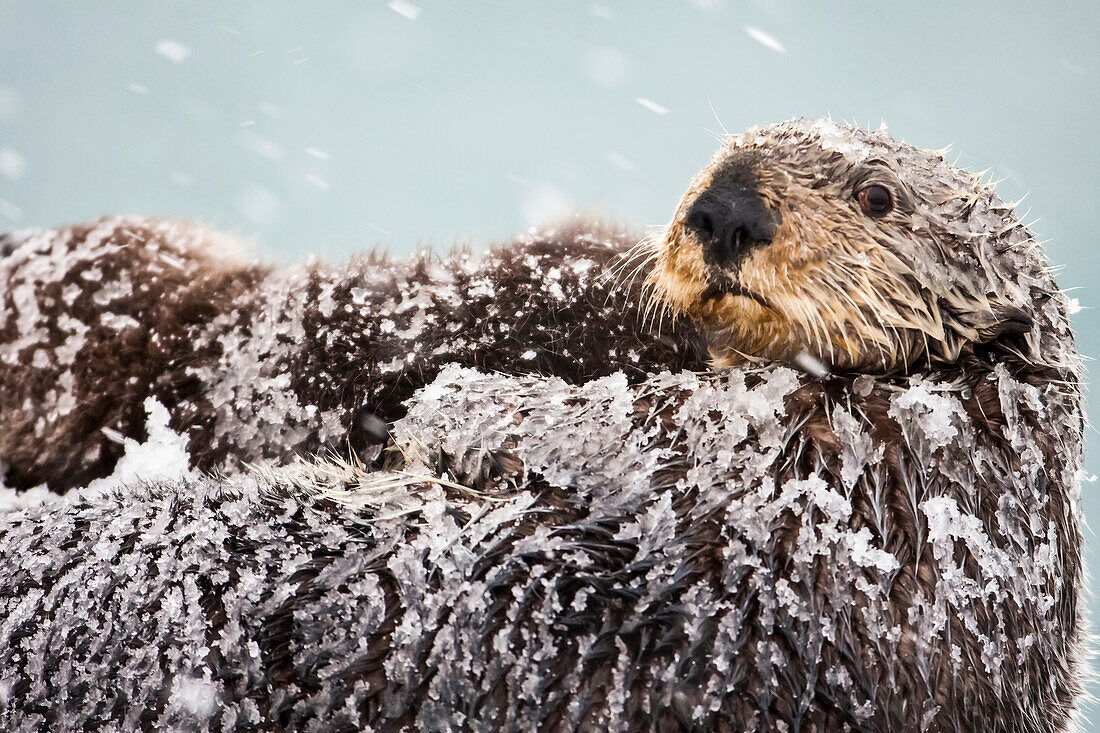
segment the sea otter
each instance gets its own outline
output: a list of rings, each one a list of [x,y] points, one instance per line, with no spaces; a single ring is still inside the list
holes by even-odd
[[[23,489],[43,484],[60,493],[110,474],[124,449],[123,438],[144,439],[145,401],[151,396],[171,412],[171,427],[186,437],[193,466],[201,470],[233,470],[250,461],[281,462],[326,450],[370,460],[387,441],[387,425],[404,413],[402,403],[449,363],[516,374],[553,374],[575,383],[621,371],[633,382],[656,370],[706,369],[706,353],[698,330],[688,321],[667,324],[660,332],[644,328],[643,273],[618,278],[622,254],[639,239],[625,230],[579,221],[533,233],[479,255],[459,247],[444,259],[425,251],[404,262],[373,253],[334,267],[318,263],[279,269],[261,266],[233,254],[241,248],[229,238],[196,226],[134,217],[113,217],[83,225],[10,234],[0,240],[0,459],[6,485]]]
[[[13,728],[101,725],[224,729],[873,730],[1059,731],[1070,725],[1081,680],[1079,473],[1083,426],[1079,361],[1062,296],[1033,237],[989,187],[934,153],[828,121],[796,120],[751,130],[731,140],[692,184],[663,236],[653,238],[639,272],[669,321],[700,325],[716,369],[576,379],[447,366],[406,402],[376,467],[326,462],[90,492],[7,516],[0,526],[0,720]]]

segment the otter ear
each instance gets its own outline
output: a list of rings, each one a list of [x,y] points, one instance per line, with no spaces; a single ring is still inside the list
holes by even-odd
[[[1012,305],[1002,304],[993,304],[988,320],[984,320],[976,325],[979,343],[987,343],[1004,336],[1022,335],[1028,333],[1033,325],[1033,317],[1028,311]]]

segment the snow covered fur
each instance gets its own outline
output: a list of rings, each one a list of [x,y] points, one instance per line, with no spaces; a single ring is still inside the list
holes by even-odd
[[[479,256],[459,249],[443,260],[426,252],[404,262],[369,254],[338,266],[316,264],[273,270],[227,256],[234,244],[196,226],[133,217],[114,217],[85,225],[8,234],[0,266],[0,462],[7,467],[6,484],[23,490],[43,483],[60,493],[110,474],[124,449],[118,436],[144,438],[144,400],[152,395],[171,412],[171,427],[186,437],[194,467],[206,470],[239,468],[244,462],[283,461],[328,449],[341,453],[375,454],[387,439],[387,424],[402,415],[402,402],[450,362],[504,373],[551,373],[575,383],[621,371],[635,382],[653,369],[704,369],[706,349],[689,322],[666,323],[660,334],[642,327],[641,278],[613,278],[607,267],[638,237],[586,223],[533,234]]]
[[[735,137],[693,183],[671,225],[617,281],[606,273],[632,239],[579,225],[529,237],[487,253],[271,270],[225,258],[215,237],[190,227],[131,218],[8,236],[0,245],[0,456],[17,488],[45,482],[65,497],[0,517],[0,727],[7,729],[417,730],[1060,731],[1072,726],[1082,675],[1080,480],[1083,423],[1080,363],[1063,297],[1033,236],[987,184],[927,151],[828,121],[794,120]],[[120,483],[145,440],[187,447],[195,472],[181,479]],[[691,215],[719,193],[760,216],[725,226]],[[651,284],[671,320],[653,328],[643,281]],[[298,461],[295,455],[336,447],[349,460]],[[886,189],[892,209],[868,207],[867,184]],[[706,368],[701,324],[715,363],[731,368]],[[115,482],[77,489],[118,469]]]
[[[6,730],[114,728],[242,730],[1061,730],[1067,723],[1077,688],[1079,543],[1074,494],[1076,460],[1066,448],[1080,426],[1051,420],[1040,391],[1001,368],[990,376],[985,414],[958,384],[930,377],[903,388],[861,378],[818,380],[780,366],[703,375],[665,373],[630,386],[622,373],[573,386],[557,378],[507,377],[449,366],[412,401],[393,433],[405,462],[386,473],[337,464],[302,464],[246,476],[83,492],[7,517],[0,529],[0,722]]]

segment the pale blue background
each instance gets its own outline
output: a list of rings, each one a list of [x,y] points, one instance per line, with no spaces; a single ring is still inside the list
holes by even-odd
[[[421,241],[442,245],[466,238],[478,245],[508,237],[562,208],[578,207],[646,225],[665,222],[687,182],[714,150],[717,131],[798,116],[825,116],[876,126],[884,119],[894,135],[926,147],[952,146],[961,166],[991,170],[1005,199],[1025,199],[1053,262],[1067,266],[1060,279],[1087,307],[1096,305],[1100,259],[1094,255],[1100,161],[1097,142],[1100,4],[1092,2],[797,3],[787,2],[561,2],[412,0],[422,12],[412,21],[380,0],[326,3],[0,0],[0,229],[77,221],[105,213],[130,212],[203,220],[257,240],[257,251],[272,260],[291,261],[315,254],[334,259],[375,244],[406,253]],[[1075,318],[1084,353],[1098,354],[1100,322],[1087,308]],[[1100,484],[1085,484],[1085,507],[1093,525],[1100,524]],[[191,52],[178,64],[155,51],[160,41],[173,41]],[[745,26],[761,29],[784,46],[781,53],[750,37]],[[1089,473],[1100,473],[1100,445],[1090,430]],[[663,116],[636,103],[640,96],[669,109]],[[1090,564],[1100,567],[1091,530]]]

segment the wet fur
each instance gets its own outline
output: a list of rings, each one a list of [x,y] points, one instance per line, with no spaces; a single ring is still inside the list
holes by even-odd
[[[687,322],[671,323],[659,334],[642,327],[641,275],[615,277],[620,258],[638,237],[584,222],[542,232],[478,255],[460,249],[443,258],[426,252],[404,261],[370,253],[345,263],[274,270],[224,255],[225,243],[201,228],[135,217],[117,217],[88,224],[10,237],[0,271],[0,456],[9,486],[27,488],[43,483],[60,493],[110,474],[123,449],[116,436],[144,439],[144,399],[154,397],[171,412],[171,428],[186,436],[194,467],[205,470],[239,467],[247,462],[278,461],[326,450],[372,456],[387,442],[387,425],[403,413],[402,403],[449,362],[507,373],[553,374],[575,383],[621,370],[635,380],[652,371],[706,368],[705,350],[699,333]]]
[[[572,387],[557,379],[492,376],[450,367],[410,402],[385,472],[339,463],[299,464],[234,479],[199,479],[68,498],[9,518],[0,530],[0,680],[0,720],[13,730],[109,723],[135,728],[391,730],[804,730],[1055,731],[1067,728],[1079,688],[1077,509],[1061,490],[1079,434],[1056,434],[1045,416],[1019,399],[1030,387],[1005,373],[974,393],[932,374],[924,382],[951,405],[956,438],[943,443],[911,412],[897,413],[908,392],[902,385],[809,378],[775,366],[707,375],[663,375],[628,388],[620,375]],[[948,501],[981,527],[945,546],[928,542],[928,501]],[[987,537],[1008,553],[1008,566],[989,577],[980,539]],[[1034,431],[1046,435],[1035,457],[1020,455],[1012,442]],[[853,554],[861,543],[878,561]]]
[[[695,318],[705,329],[715,362],[728,366],[758,359],[792,363],[804,352],[834,369],[873,374],[888,374],[953,364],[966,352],[1002,337],[1024,336],[1033,359],[1054,357],[1033,340],[1032,313],[1058,295],[1055,288],[1036,304],[1013,270],[1026,266],[1026,276],[1049,281],[1042,257],[1026,251],[1038,246],[1016,215],[979,177],[952,167],[939,153],[896,142],[883,131],[868,132],[822,120],[793,120],[731,137],[689,187],[664,234],[652,239],[650,285],[663,308]],[[756,248],[737,268],[720,273],[705,262],[701,244],[686,226],[686,215],[695,200],[731,177],[731,170],[761,198],[779,225],[769,246]],[[854,193],[872,181],[891,190],[895,206],[885,217],[874,219],[861,212]],[[716,279],[730,280],[758,298],[729,295],[714,300],[701,297]]]
[[[224,274],[225,324],[196,319],[180,360],[167,359],[167,391],[152,371],[145,393],[164,398],[176,426],[187,428],[203,465],[344,439],[358,404],[401,417],[372,471],[332,464],[269,472],[258,495],[236,479],[154,487],[30,511],[3,528],[0,598],[16,604],[4,633],[9,715],[57,722],[64,715],[202,725],[163,685],[139,689],[142,680],[185,668],[161,663],[184,647],[207,650],[185,670],[212,687],[228,710],[254,709],[256,727],[346,726],[707,730],[1067,730],[1082,677],[1080,470],[1083,429],[1080,364],[1062,296],[1033,237],[986,185],[932,153],[826,121],[797,120],[752,131],[722,150],[684,196],[687,204],[746,146],[753,177],[784,216],[775,243],[754,251],[734,275],[773,305],[737,297],[701,302],[712,275],[676,216],[663,236],[633,253],[656,298],[570,299],[572,322],[540,300],[531,329],[510,318],[512,290],[485,289],[482,282],[524,271],[530,240],[472,267],[486,276],[464,280],[462,259],[417,264],[398,279],[446,296],[432,307],[494,334],[499,352],[459,347],[384,373],[407,345],[387,335],[411,326],[407,319],[379,330],[401,288],[368,277],[385,263],[278,275],[246,267]],[[57,598],[104,617],[69,627],[73,649],[100,650],[76,664],[139,665],[127,698],[109,690],[93,712],[49,685],[70,660],[51,640]],[[114,593],[127,567],[151,567],[167,553],[143,527],[180,521],[181,551],[198,555],[138,584],[137,608],[85,601],[86,593]],[[893,219],[863,222],[851,199],[852,186],[868,169],[893,179],[903,204]],[[187,637],[170,624],[154,640],[128,619],[158,620],[159,598],[194,576]],[[713,360],[740,367],[706,376],[643,374],[697,364],[676,314],[692,317],[706,331]],[[268,403],[233,371],[258,364],[262,380],[288,373],[289,404]],[[555,377],[501,377],[440,366],[473,353],[472,366],[524,374],[529,343]],[[614,352],[576,325],[584,312],[609,328],[617,307],[631,327],[610,337]],[[830,376],[796,376],[784,367],[805,353],[827,365]],[[20,350],[13,385],[39,384],[32,350]],[[279,599],[267,605],[226,605],[239,584]],[[824,530],[869,538],[870,560],[854,554]],[[549,268],[534,268],[513,292],[541,293]],[[652,345],[646,359],[623,358],[619,339]],[[666,327],[660,340],[639,325],[647,315]],[[387,409],[422,384],[430,385],[392,414]],[[499,330],[501,320],[525,336],[515,345]],[[354,645],[324,633],[357,628]],[[444,349],[453,339],[444,328],[431,342]],[[152,646],[162,658],[130,651]]]

